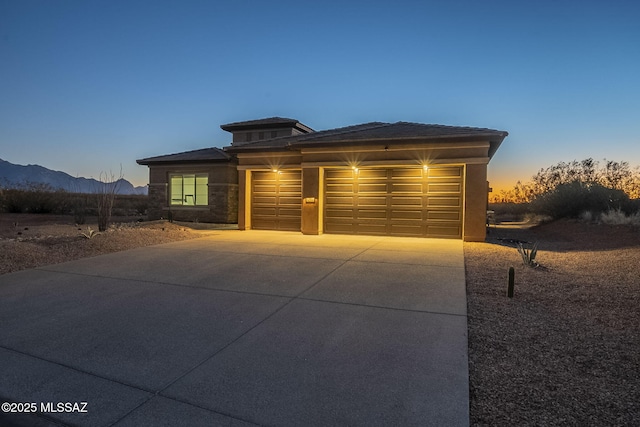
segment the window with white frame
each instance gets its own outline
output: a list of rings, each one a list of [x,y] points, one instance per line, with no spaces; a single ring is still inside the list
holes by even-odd
[[[199,206],[208,204],[208,174],[172,174],[170,177],[170,203],[174,206],[178,205],[185,206]]]

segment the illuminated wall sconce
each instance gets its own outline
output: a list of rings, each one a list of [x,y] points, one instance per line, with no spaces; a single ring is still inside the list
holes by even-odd
[[[425,165],[424,164],[423,169],[426,173],[427,170],[428,172],[429,166]]]

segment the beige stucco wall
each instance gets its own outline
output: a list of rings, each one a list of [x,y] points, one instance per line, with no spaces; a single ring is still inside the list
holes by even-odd
[[[463,238],[464,241],[484,241],[486,236],[486,216],[488,192],[487,181],[487,164],[467,164],[465,174],[465,196]]]
[[[318,167],[302,168],[302,207],[301,230],[303,234],[310,234],[315,235],[321,233],[320,222],[320,208],[321,204],[320,191],[322,187],[321,178],[321,169]]]
[[[250,201],[251,173],[249,170],[238,170],[238,199],[239,203],[238,208],[238,226],[239,230],[246,230],[251,228],[250,219],[250,214],[251,210]]]

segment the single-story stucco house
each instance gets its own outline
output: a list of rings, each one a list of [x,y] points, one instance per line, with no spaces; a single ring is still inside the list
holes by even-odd
[[[223,149],[212,148],[137,160],[139,164],[150,166],[150,218],[170,217],[181,220],[197,220],[205,222],[237,222],[240,230],[259,229],[299,231],[305,234],[333,233],[452,238],[481,242],[485,237],[488,188],[487,165],[508,133],[489,129],[401,122],[393,123],[374,122],[317,132],[294,119],[276,117],[228,124],[220,126],[233,134],[232,145]]]

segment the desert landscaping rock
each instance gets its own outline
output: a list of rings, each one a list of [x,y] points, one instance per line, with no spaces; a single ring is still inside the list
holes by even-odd
[[[468,306],[470,384],[470,415],[472,425],[638,425],[640,419],[640,337],[638,330],[640,311],[640,232],[636,227],[610,226],[573,221],[559,221],[525,230],[493,229],[487,243],[465,243]],[[540,241],[540,249],[537,258],[542,268],[524,267],[516,248],[501,244],[509,240]],[[516,272],[515,295],[513,299],[506,298],[507,270],[514,265]]]
[[[35,215],[21,215],[1,214],[0,219],[0,274],[88,257],[140,247],[200,237],[211,231],[203,230],[195,230],[179,224],[165,221],[141,222],[124,218],[124,222],[114,222],[106,232],[97,234],[89,240],[80,233],[87,233],[88,226],[97,231],[97,224],[89,223],[80,226],[72,223],[72,218],[63,216]],[[28,223],[28,229],[18,236],[14,224],[18,217],[21,224]]]

